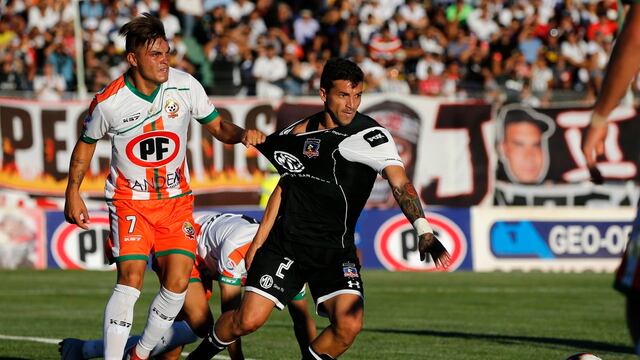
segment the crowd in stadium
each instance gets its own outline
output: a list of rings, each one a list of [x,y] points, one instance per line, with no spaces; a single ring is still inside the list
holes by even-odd
[[[87,88],[90,93],[96,92],[127,69],[122,58],[124,43],[118,32],[119,27],[132,17],[144,12],[156,15],[162,20],[172,47],[172,66],[192,73],[206,85],[211,95],[255,95],[276,98],[284,95],[314,95],[319,87],[319,73],[328,57],[352,57],[366,73],[366,91],[404,93],[462,98],[479,94],[508,94],[534,106],[548,103],[553,90],[568,90],[588,102],[593,101],[618,27],[617,0],[431,0],[325,0],[321,1],[233,0],[83,0],[79,8],[84,41],[84,60]],[[74,42],[74,13],[71,0],[2,0],[0,4],[0,43],[0,91],[30,90],[41,99],[59,99],[65,91],[76,91],[76,48]]]

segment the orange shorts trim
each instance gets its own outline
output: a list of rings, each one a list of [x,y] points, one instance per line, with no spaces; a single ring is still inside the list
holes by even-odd
[[[113,242],[113,258],[118,262],[130,259],[147,259],[150,252],[160,256],[176,253],[185,255],[194,259],[197,247],[195,225],[193,217],[193,194],[177,198],[157,200],[115,200],[109,203],[111,230],[111,238]]]

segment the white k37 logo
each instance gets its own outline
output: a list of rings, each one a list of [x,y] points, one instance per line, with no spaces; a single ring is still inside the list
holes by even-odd
[[[280,165],[290,172],[297,173],[304,171],[304,166],[298,158],[289,153],[281,151],[274,151],[274,160]]]

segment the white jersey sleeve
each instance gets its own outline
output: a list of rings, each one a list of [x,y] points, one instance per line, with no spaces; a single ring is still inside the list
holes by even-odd
[[[396,145],[390,133],[384,127],[372,127],[350,136],[340,143],[339,148],[339,152],[346,160],[364,164],[370,167],[380,174],[387,166],[394,165],[404,167],[399,155]]]
[[[200,82],[189,74],[190,80],[190,90],[192,111],[192,117],[202,124],[206,124],[214,120],[218,115],[218,111],[209,99],[209,98]]]
[[[102,107],[99,102],[98,95],[95,96],[91,103],[88,114],[84,121],[83,128],[81,136],[81,140],[87,143],[92,144],[96,142],[104,136],[109,131],[110,125],[108,122],[109,117],[104,115]]]

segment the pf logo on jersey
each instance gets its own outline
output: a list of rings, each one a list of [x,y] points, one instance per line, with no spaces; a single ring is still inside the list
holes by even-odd
[[[304,166],[300,160],[296,157],[289,153],[281,151],[274,151],[274,160],[280,165],[287,170],[293,173],[298,173],[304,171]]]
[[[152,131],[135,137],[126,145],[126,155],[130,161],[139,166],[147,168],[154,167],[159,167],[168,164],[177,157],[180,149],[180,140],[178,135],[172,132],[166,131]]]
[[[379,261],[390,271],[433,271],[437,269],[430,257],[427,262],[421,261],[418,249],[418,237],[413,227],[403,214],[398,214],[385,222],[378,230],[375,237],[375,251]],[[451,255],[451,262],[445,271],[453,271],[461,265],[465,258],[467,251],[467,240],[462,230],[452,221],[442,215],[430,213],[428,220],[440,240]]]

